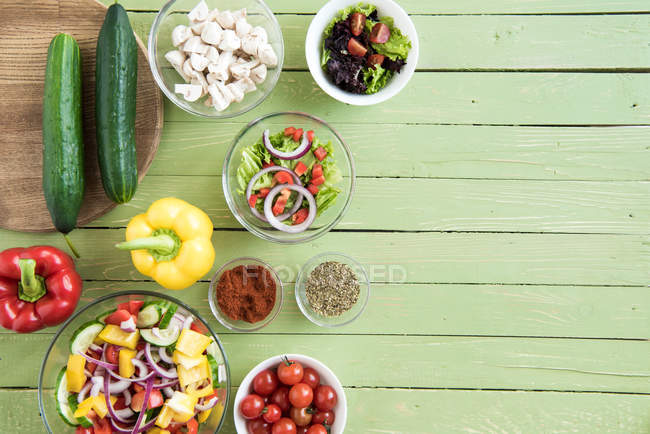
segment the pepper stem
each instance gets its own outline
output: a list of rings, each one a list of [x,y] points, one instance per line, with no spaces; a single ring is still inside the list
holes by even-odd
[[[168,261],[177,256],[182,243],[177,234],[172,229],[157,229],[148,237],[138,238],[128,241],[116,244],[115,247],[122,250],[147,250],[154,258],[157,262]]]
[[[45,285],[44,278],[35,274],[36,261],[33,259],[18,259],[18,265],[21,271],[21,279],[18,286],[19,299],[29,302],[35,302],[47,293]]]

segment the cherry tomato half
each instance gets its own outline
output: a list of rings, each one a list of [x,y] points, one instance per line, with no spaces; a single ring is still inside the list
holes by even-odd
[[[324,411],[328,411],[333,409],[336,405],[337,401],[337,395],[335,391],[331,386],[327,385],[319,385],[315,391],[314,396],[314,404],[318,410]]]
[[[289,400],[292,406],[302,408],[306,407],[310,405],[313,399],[313,391],[311,387],[304,383],[297,383],[290,388],[289,395]]]
[[[282,416],[282,411],[280,407],[276,404],[268,404],[262,416],[265,421],[269,423],[274,423],[278,421]]]
[[[332,411],[317,411],[314,415],[312,421],[312,423],[317,424],[326,424],[330,426],[334,423],[335,419],[335,413]]]
[[[113,345],[108,345],[106,349],[105,355],[106,357],[106,361],[113,364],[118,364],[119,362],[119,350],[117,346]]]
[[[317,371],[312,368],[306,367],[308,368],[304,368],[304,373],[303,378],[301,382],[305,383],[311,387],[312,389],[316,389],[316,388],[320,383],[320,376]]]
[[[289,360],[285,357],[278,367],[277,371],[277,375],[280,381],[284,384],[289,385],[293,385],[300,382],[302,379],[304,374],[302,365],[298,362]]]
[[[258,394],[262,396],[268,396],[277,388],[279,383],[277,374],[269,369],[265,369],[256,375],[253,381],[253,390]]]
[[[309,427],[308,431],[307,429],[307,434],[327,434],[327,431],[325,427],[321,424],[317,424]]]
[[[277,422],[273,425],[272,430],[272,434],[296,434],[296,426],[294,422],[289,418],[283,417]]]
[[[254,394],[250,394],[245,397],[240,403],[240,411],[243,417],[247,419],[254,419],[260,417],[265,407],[264,399],[258,395]]]
[[[272,434],[272,425],[261,418],[257,418],[259,419],[248,420],[246,424],[247,428],[249,434]]]
[[[308,413],[308,408],[304,408],[292,407],[289,413],[291,419],[294,421],[296,425],[301,427],[309,425],[311,423],[313,415],[309,411]]]
[[[276,404],[281,408],[282,412],[288,412],[291,406],[289,399],[289,388],[285,386],[280,386],[274,391],[270,397],[269,402]]]

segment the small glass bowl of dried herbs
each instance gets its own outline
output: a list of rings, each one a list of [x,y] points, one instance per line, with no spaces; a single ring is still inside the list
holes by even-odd
[[[295,291],[297,303],[303,314],[316,325],[327,327],[335,327],[347,324],[359,317],[367,305],[370,293],[370,286],[368,276],[362,265],[352,258],[344,254],[333,252],[326,252],[309,259],[301,269],[296,280]]]

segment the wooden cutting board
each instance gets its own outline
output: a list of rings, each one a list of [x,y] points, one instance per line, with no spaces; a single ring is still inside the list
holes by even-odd
[[[51,40],[58,32],[70,33],[79,42],[83,66],[83,102],[86,191],[77,225],[83,225],[106,213],[116,205],[105,196],[101,182],[97,159],[94,118],[95,54],[97,39],[107,7],[93,0],[0,0],[2,19],[0,23],[0,227],[13,230],[40,232],[54,230],[43,196],[41,181],[42,163],[42,98],[48,46]],[[139,39],[136,135],[139,181],[143,178],[151,163],[159,144],[163,121],[163,104],[162,97],[149,68],[144,45]]]

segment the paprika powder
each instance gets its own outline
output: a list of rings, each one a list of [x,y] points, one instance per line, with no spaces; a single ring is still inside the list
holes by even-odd
[[[253,323],[263,320],[273,309],[276,299],[276,284],[269,270],[262,266],[256,265],[240,265],[222,273],[216,288],[217,302],[222,312],[232,320],[240,320]]]

